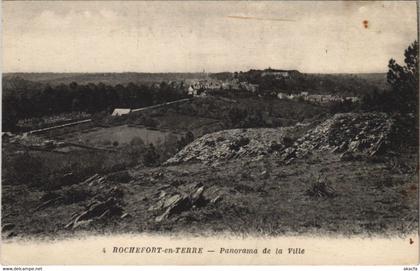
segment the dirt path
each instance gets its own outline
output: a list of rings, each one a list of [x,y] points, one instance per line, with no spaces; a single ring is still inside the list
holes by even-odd
[[[84,123],[90,122],[93,120],[91,119],[85,119],[87,120],[83,120],[69,123],[55,126],[39,129],[34,130],[27,132],[30,134],[40,133],[43,132],[55,129],[59,129],[64,127],[71,126]]]
[[[138,112],[150,109],[157,108],[163,106],[179,103],[183,102],[190,101],[193,99],[191,98],[184,98],[186,99],[182,99],[174,101],[164,103],[151,106],[139,108],[137,109],[132,109],[131,112]]]

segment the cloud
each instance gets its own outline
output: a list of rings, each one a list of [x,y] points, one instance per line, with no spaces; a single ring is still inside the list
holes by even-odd
[[[4,68],[8,71],[135,71],[195,71],[204,69],[212,71],[273,67],[298,69],[305,72],[354,72],[385,71],[388,58],[401,56],[409,43],[417,37],[416,2],[308,2],[295,1],[263,2],[134,2],[130,1],[116,2],[79,2],[19,1],[3,3],[3,40]],[[369,27],[364,29],[363,20],[369,20]]]

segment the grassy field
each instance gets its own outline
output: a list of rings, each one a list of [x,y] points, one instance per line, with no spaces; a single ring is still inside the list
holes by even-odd
[[[389,235],[409,233],[416,229],[418,220],[417,192],[418,188],[416,173],[412,171],[401,173],[392,168],[388,162],[351,161],[342,162],[337,155],[329,153],[315,153],[308,158],[286,166],[279,166],[278,162],[269,157],[258,161],[244,160],[234,160],[221,164],[216,168],[197,163],[130,171],[130,183],[122,183],[111,177],[107,186],[115,186],[122,191],[121,205],[125,212],[131,215],[123,219],[117,218],[101,221],[84,229],[102,232],[135,232],[174,231],[195,233],[212,232],[232,232],[236,234],[255,234],[268,235],[308,233],[313,234],[368,235]],[[72,234],[73,231],[63,228],[71,219],[72,214],[84,210],[85,199],[67,204],[61,204],[34,211],[41,202],[40,198],[51,192],[46,191],[32,190],[25,186],[14,186],[4,185],[3,190],[3,222],[17,225],[15,232],[19,235]],[[163,192],[169,194],[182,190],[185,186],[201,183],[207,190],[217,190],[222,199],[216,203],[191,209],[170,217],[162,222],[156,222],[155,219],[159,212],[148,210],[156,203]],[[334,196],[318,197],[309,194],[319,175],[326,179],[329,186],[334,189]],[[407,155],[402,162],[409,167],[415,167],[415,159]]]
[[[158,145],[166,141],[166,138],[172,133],[159,130],[153,130],[149,128],[141,127],[131,127],[127,125],[122,125],[106,128],[98,128],[88,131],[81,133],[72,134],[66,139],[70,142],[80,143],[97,146],[109,146],[113,144],[117,145],[125,145],[130,144],[133,140],[138,139],[142,140],[145,144],[149,144]]]

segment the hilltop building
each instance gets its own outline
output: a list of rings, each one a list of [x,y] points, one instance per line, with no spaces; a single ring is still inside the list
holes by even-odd
[[[263,70],[262,74],[261,75],[262,77],[269,76],[273,76],[278,79],[283,78],[289,78],[300,73],[296,70],[280,70],[268,68],[268,69]]]

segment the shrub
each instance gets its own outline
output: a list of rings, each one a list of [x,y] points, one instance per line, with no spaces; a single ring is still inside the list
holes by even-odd
[[[146,150],[143,156],[143,161],[144,165],[149,166],[155,166],[159,165],[159,157],[160,157],[155,148],[153,144],[150,144],[148,148]]]
[[[345,101],[333,102],[329,107],[330,113],[334,114],[339,113],[345,113],[353,111],[356,109],[356,105],[350,100],[343,100]]]
[[[141,137],[135,137],[130,141],[130,145],[133,146],[145,146],[145,144]]]
[[[154,119],[150,117],[143,117],[141,122],[143,122],[141,123],[147,127],[155,128],[157,127],[159,123]]]
[[[319,176],[317,180],[311,184],[311,186],[306,192],[306,194],[312,197],[325,197],[330,198],[336,196],[336,192],[335,191],[326,180],[326,179]]]

